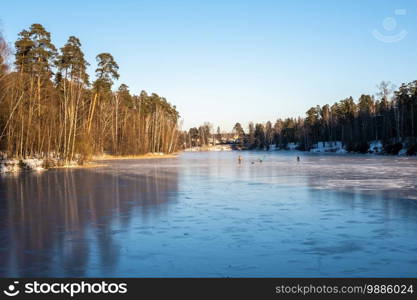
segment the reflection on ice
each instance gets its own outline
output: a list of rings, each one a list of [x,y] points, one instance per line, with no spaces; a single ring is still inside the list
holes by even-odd
[[[417,272],[415,254],[417,250],[417,203],[413,199],[417,198],[415,171],[417,167],[417,159],[372,156],[304,155],[298,163],[295,154],[290,152],[217,152],[213,153],[184,153],[178,159],[112,161],[106,168],[71,170],[55,170],[40,174],[25,174],[15,177],[0,177],[0,235],[4,241],[0,247],[1,275],[6,276],[250,276],[415,276]],[[237,164],[238,154],[242,155],[243,163]]]
[[[113,225],[128,226],[132,217],[139,216],[145,220],[164,213],[164,209],[146,209],[147,206],[153,206],[168,202],[177,191],[177,179],[175,174],[161,176],[157,170],[153,170],[147,174],[124,176],[116,171],[108,173],[91,169],[79,170],[53,170],[43,174],[34,173],[2,178],[0,187],[1,191],[1,227],[5,240],[1,254],[1,273],[11,276],[84,276],[90,259],[90,252],[95,251],[101,264],[110,270],[116,263],[121,250],[114,242],[114,235],[124,232]],[[144,208],[140,212],[133,209],[138,205]]]

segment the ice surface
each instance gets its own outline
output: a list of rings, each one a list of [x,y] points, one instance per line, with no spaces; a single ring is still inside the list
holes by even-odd
[[[390,157],[370,155],[351,155],[323,154],[282,151],[258,152],[186,152],[176,159],[128,160],[108,161],[105,168],[52,170],[41,173],[26,173],[13,177],[0,177],[0,234],[4,241],[0,247],[0,275],[5,276],[92,276],[101,277],[124,276],[206,276],[210,277],[297,276],[415,276],[417,272],[417,241],[416,237],[417,227],[417,159],[408,157]],[[237,160],[239,154],[244,158],[240,165]],[[297,163],[296,156],[302,159]]]

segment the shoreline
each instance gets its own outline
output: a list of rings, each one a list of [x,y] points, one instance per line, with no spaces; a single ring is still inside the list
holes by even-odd
[[[175,152],[177,153],[166,154],[162,153],[150,153],[138,155],[114,155],[106,154],[98,156],[93,156],[91,162],[99,161],[112,160],[120,160],[139,159],[137,160],[144,159],[159,159],[174,158],[178,157],[179,152]]]
[[[55,169],[76,169],[91,168],[104,167],[108,165],[104,164],[101,164],[95,163],[92,161],[90,162],[88,162],[82,165],[68,165],[56,166],[48,168],[44,168],[45,172],[46,170]]]
[[[182,151],[186,152],[216,152],[229,151],[233,151],[232,146],[228,144],[223,144],[225,145],[214,145],[198,146],[187,148]]]
[[[41,159],[33,158],[29,158],[21,160],[15,159],[4,159],[0,161],[0,174],[15,174],[23,172],[41,172],[53,169],[77,169],[96,168],[108,166],[108,164],[102,163],[102,161],[119,160],[130,160],[153,159],[159,159],[174,158],[178,157],[178,152],[170,154],[158,153],[150,153],[138,155],[112,155],[108,154],[93,156],[91,160],[82,164],[78,164],[74,162],[70,162],[65,165],[56,165],[48,167],[44,167],[45,165],[45,160]]]

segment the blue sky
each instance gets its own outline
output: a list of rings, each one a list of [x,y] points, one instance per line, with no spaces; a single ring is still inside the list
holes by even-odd
[[[378,82],[388,80],[397,85],[417,79],[417,1],[382,1],[378,0],[344,1],[278,0],[272,1],[103,1],[4,1],[1,6],[0,16],[2,29],[8,41],[14,43],[19,32],[34,23],[41,23],[51,32],[54,44],[60,48],[71,34],[80,38],[93,76],[95,67],[95,55],[101,52],[111,52],[120,66],[121,79],[117,84],[126,83],[135,94],[143,90],[160,94],[177,106],[184,120],[184,129],[208,121],[229,131],[237,120],[246,125],[249,121],[260,122],[285,117],[303,116],[310,106],[335,102],[349,96],[356,98],[362,93],[375,94]],[[378,30],[380,36],[389,38],[405,33],[405,37],[394,43],[387,43],[373,36],[373,30]]]

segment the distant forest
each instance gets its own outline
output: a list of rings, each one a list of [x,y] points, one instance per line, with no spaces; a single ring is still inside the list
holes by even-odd
[[[106,152],[119,155],[141,154],[151,152],[160,152],[169,153],[177,150],[178,127],[177,126],[179,115],[175,107],[168,103],[166,99],[155,94],[148,94],[143,91],[138,95],[132,95],[127,85],[122,84],[113,92],[113,80],[119,79],[119,67],[111,53],[101,53],[96,56],[97,64],[95,71],[96,77],[91,81],[87,73],[89,63],[85,60],[80,40],[72,35],[59,50],[52,42],[51,35],[41,24],[33,24],[30,28],[21,31],[15,44],[14,62],[10,62],[12,57],[12,53],[3,37],[0,36],[0,155],[16,158],[38,157],[43,158],[53,157],[63,161],[85,161],[92,155]]]
[[[287,149],[290,143],[295,143],[298,150],[308,151],[320,142],[332,142],[341,141],[347,151],[352,152],[366,153],[370,150],[370,142],[379,141],[383,144],[383,152],[390,154],[398,154],[401,149],[405,149],[409,155],[415,155],[417,151],[417,80],[407,84],[402,84],[397,90],[388,82],[383,82],[379,85],[377,96],[362,94],[356,102],[350,97],[329,105],[311,107],[306,113],[306,118],[294,118],[278,119],[274,124],[268,121],[264,124],[259,123],[255,124],[250,123],[246,132],[240,123],[236,123],[232,131],[236,138],[233,143],[240,149],[251,149],[268,150],[273,145],[280,149]],[[217,133],[210,134],[209,126],[206,124],[198,128],[192,128],[183,135],[182,139],[190,146],[198,146],[210,141],[213,136],[222,141],[228,140],[224,135],[220,134],[220,128],[217,129]]]

